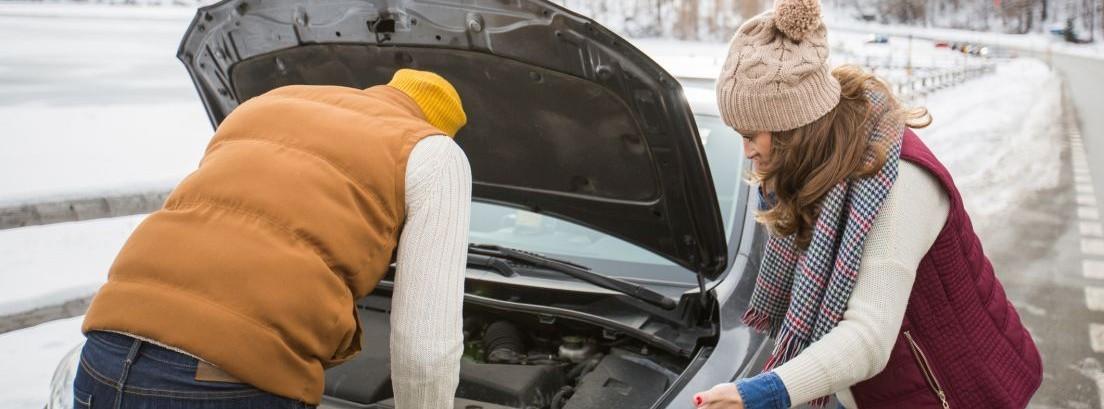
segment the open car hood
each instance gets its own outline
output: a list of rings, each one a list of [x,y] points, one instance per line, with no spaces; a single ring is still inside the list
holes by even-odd
[[[475,200],[509,205],[570,220],[646,248],[710,279],[717,277],[727,263],[724,229],[706,159],[692,114],[677,81],[639,50],[595,22],[544,0],[228,0],[198,10],[177,52],[186,66],[215,127],[241,102],[280,86],[295,84],[338,85],[363,88],[386,83],[397,69],[406,67],[434,71],[449,79],[460,92],[470,123],[456,136],[471,162]]]

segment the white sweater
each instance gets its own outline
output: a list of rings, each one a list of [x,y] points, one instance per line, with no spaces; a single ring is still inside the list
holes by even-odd
[[[919,263],[934,242],[945,223],[950,209],[949,199],[936,178],[917,166],[901,160],[899,175],[874,223],[865,241],[861,263],[853,292],[842,320],[839,325],[796,357],[774,370],[787,389],[793,407],[833,393],[846,408],[857,408],[849,387],[881,372],[886,366],[900,329]]]
[[[450,137],[436,135],[422,140],[414,147],[407,164],[405,193],[407,218],[398,244],[395,286],[392,301],[390,346],[392,382],[397,409],[451,409],[459,378],[460,359],[463,351],[462,310],[471,200],[471,179],[470,168],[465,154]]]

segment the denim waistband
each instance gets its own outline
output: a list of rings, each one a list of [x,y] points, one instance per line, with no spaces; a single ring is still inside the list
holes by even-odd
[[[176,366],[195,367],[199,361],[196,358],[149,342],[142,341],[142,345],[139,351],[139,355]],[[140,340],[130,336],[113,332],[99,331],[92,331],[86,335],[89,342],[95,342],[99,344],[123,353],[124,355],[128,352],[135,342],[140,342]]]

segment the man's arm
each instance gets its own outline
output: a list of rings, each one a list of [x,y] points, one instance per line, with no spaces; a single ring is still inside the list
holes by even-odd
[[[452,408],[454,395],[458,384],[460,360],[463,351],[462,308],[471,199],[471,174],[466,156],[453,140],[445,136],[433,136],[423,140],[415,146],[408,161],[405,186],[407,219],[399,242],[391,318],[391,367],[396,409]]]

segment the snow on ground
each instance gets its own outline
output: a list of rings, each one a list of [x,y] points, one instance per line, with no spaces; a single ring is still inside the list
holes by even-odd
[[[31,2],[7,1],[0,3],[0,15],[30,17],[74,17],[100,19],[150,19],[183,20],[190,21],[195,14],[196,7],[177,5],[149,5],[145,6],[125,5],[99,4],[75,2],[45,2],[39,1]]]
[[[712,79],[720,75],[721,68],[727,53],[727,45],[722,43],[694,42],[654,38],[652,39],[632,39],[631,43],[676,77]]]
[[[0,3],[0,37],[5,38],[0,50],[0,144],[0,205],[68,196],[78,196],[115,191],[170,187],[194,169],[210,136],[211,126],[184,67],[175,58],[176,49],[190,19],[173,8],[153,8]],[[177,11],[164,19],[166,10]],[[43,17],[56,14],[64,17]]]
[[[1016,204],[1040,191],[1045,191],[1059,184],[1063,143],[1061,131],[1061,81],[1044,63],[1033,59],[1017,59],[998,66],[996,74],[973,80],[951,90],[934,94],[924,102],[935,120],[930,127],[917,132],[952,173],[965,198],[968,210],[979,231],[988,231],[990,225],[1001,222]]]
[[[83,106],[52,106],[40,104],[24,104],[18,106],[0,107],[0,122],[6,145],[0,152],[0,204],[11,204],[71,197],[88,197],[117,191],[168,190],[197,165],[211,128],[202,116],[190,115],[197,108],[191,104],[109,105],[95,107]]]
[[[107,272],[116,254],[137,225],[143,220],[145,216],[130,216],[120,218],[104,219],[0,230],[0,249],[4,249],[3,263],[0,263],[0,316],[10,315],[93,295],[106,280]]]
[[[906,36],[911,35],[936,40],[987,44],[1014,49],[1041,52],[1061,53],[1091,58],[1104,59],[1104,43],[1087,44],[1083,45],[1067,43],[1052,35],[1034,33],[1021,35],[963,30],[904,26],[893,26],[862,22],[839,16],[826,15],[825,19],[829,30],[845,31],[844,30],[868,33],[880,33],[897,36]]]
[[[49,397],[49,387],[54,370],[65,354],[84,340],[79,330],[84,316],[72,318],[54,321],[26,329],[0,334],[0,376],[0,401],[5,409],[40,409],[44,407]]]

